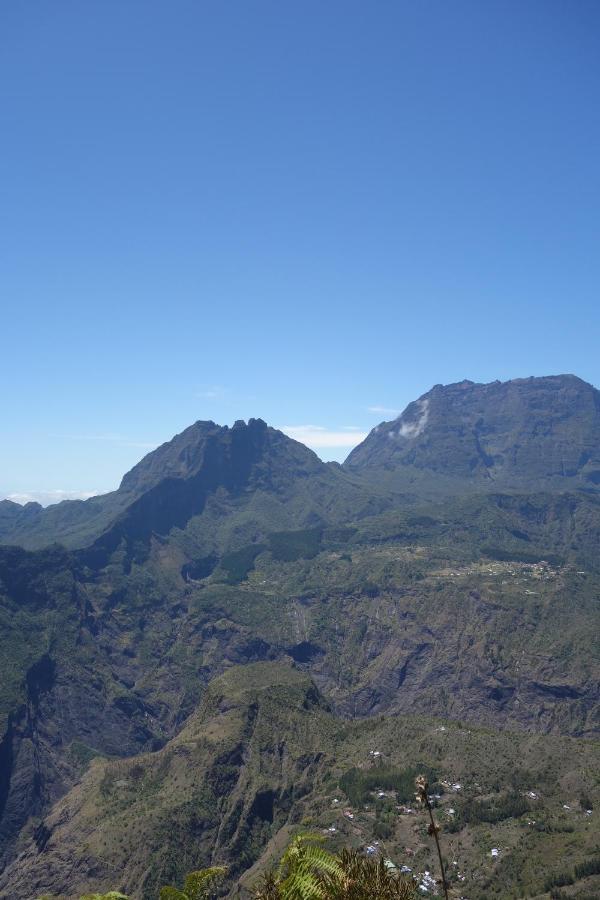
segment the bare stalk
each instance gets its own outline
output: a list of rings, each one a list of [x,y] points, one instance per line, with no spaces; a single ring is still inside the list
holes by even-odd
[[[445,900],[449,900],[448,887],[439,837],[440,827],[434,820],[432,806],[429,798],[428,791],[429,787],[425,776],[422,775],[417,778],[415,782],[417,790],[415,795],[416,799],[426,807],[429,815],[430,823],[428,827],[428,834],[434,838],[437,850],[441,874],[441,882],[444,893]]]

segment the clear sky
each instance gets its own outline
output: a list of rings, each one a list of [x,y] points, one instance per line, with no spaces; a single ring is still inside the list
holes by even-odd
[[[301,0],[85,0],[4,0],[0,5],[0,495],[53,497],[112,489],[138,457],[200,417],[225,424],[255,415],[304,439],[325,458],[343,458],[362,434],[437,383],[571,372],[600,385],[600,4],[595,0]]]

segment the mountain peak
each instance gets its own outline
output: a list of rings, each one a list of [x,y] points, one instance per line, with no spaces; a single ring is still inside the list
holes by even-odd
[[[524,378],[482,384],[467,380],[447,385],[437,385],[410,404],[395,420],[379,424],[348,457],[344,466],[354,470],[378,469],[434,473],[447,477],[518,488],[537,487],[567,487],[567,482],[592,489],[600,483],[600,392],[577,376],[563,375]]]
[[[218,444],[224,447],[233,441],[246,443],[249,448],[264,442],[268,431],[275,433],[261,418],[250,418],[247,423],[243,420],[237,420],[232,427],[219,425],[211,420],[198,420],[167,442],[148,454],[123,477],[119,490],[134,493],[141,493],[166,478],[188,478],[198,472],[205,462],[207,449]]]

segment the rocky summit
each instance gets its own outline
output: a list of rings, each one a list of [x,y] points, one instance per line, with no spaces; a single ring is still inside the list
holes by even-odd
[[[184,872],[220,862],[229,867],[222,891],[242,898],[298,828],[317,829],[335,846],[384,847],[395,864],[423,874],[436,864],[421,822],[412,806],[414,774],[426,770],[435,790],[454,890],[472,898],[547,897],[558,885],[580,883],[576,896],[595,896],[600,772],[599,616],[600,574],[600,393],[573,375],[478,384],[469,381],[432,388],[394,420],[376,427],[343,465],[322,463],[314,453],[257,418],[228,427],[199,421],[139,461],[112,494],[47,507],[0,502],[0,898],[28,900],[43,896],[72,900],[87,892],[120,889],[136,900],[154,900],[162,883],[183,883]]]
[[[445,386],[437,385],[409,406],[396,420],[378,425],[349,456],[345,464],[350,471],[364,472],[393,471],[427,489],[424,475],[430,475],[433,484],[472,489],[551,490],[579,489],[600,490],[600,391],[575,376],[565,375],[479,384],[467,381]]]

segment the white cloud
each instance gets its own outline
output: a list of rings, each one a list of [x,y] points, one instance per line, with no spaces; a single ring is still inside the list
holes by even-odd
[[[319,448],[344,447],[351,448],[355,446],[366,438],[368,432],[346,427],[341,430],[330,430],[321,426],[311,425],[283,425],[278,427],[288,436],[304,444],[312,449]]]
[[[23,505],[29,502],[37,502],[44,506],[55,504],[65,500],[88,499],[93,496],[97,496],[100,492],[99,491],[71,490],[53,489],[55,490],[36,490],[21,492],[14,492],[6,494],[2,499],[6,499],[19,504]]]
[[[368,411],[375,414],[385,415],[390,417],[395,418],[399,415],[399,410],[396,409],[378,405],[368,407]]]
[[[390,437],[399,437],[411,438],[418,437],[424,430],[427,424],[429,416],[429,399],[425,399],[417,401],[419,409],[419,418],[415,421],[405,422],[401,422],[397,432],[392,431],[388,432]]]

